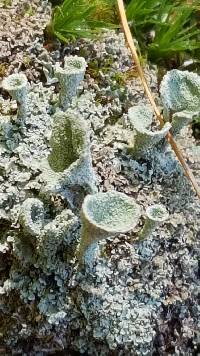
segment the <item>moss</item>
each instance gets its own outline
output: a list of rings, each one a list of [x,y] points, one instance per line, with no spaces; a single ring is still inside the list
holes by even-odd
[[[94,20],[95,19],[97,21],[104,21],[110,23],[119,23],[118,14],[118,13],[117,9],[115,5],[115,1],[111,0],[85,0],[86,4],[91,4],[95,6],[95,9],[92,14]]]
[[[8,7],[12,5],[12,0],[3,0],[3,7],[7,8]]]
[[[3,63],[1,64],[0,65],[0,77],[4,77],[6,75],[7,67],[8,69],[8,64],[7,63]]]
[[[138,77],[138,73],[136,69],[129,69],[128,71],[124,72],[117,72],[112,76],[112,80],[113,78],[117,83],[118,84],[120,85],[118,86],[123,86],[130,80],[134,78],[137,78]]]
[[[97,80],[97,82],[101,82],[101,80],[102,80],[99,72],[101,71],[104,74],[108,74],[110,71],[114,62],[114,60],[112,56],[109,56],[109,57],[105,59],[103,63],[101,63],[98,59],[94,59],[92,60],[88,63],[87,72],[93,78]]]

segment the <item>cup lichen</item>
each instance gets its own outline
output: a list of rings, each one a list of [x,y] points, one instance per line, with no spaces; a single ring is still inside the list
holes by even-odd
[[[27,114],[27,100],[28,82],[26,77],[25,74],[21,73],[18,73],[10,75],[2,81],[2,86],[4,90],[5,90],[11,95],[12,99],[17,101],[18,107],[18,117],[21,118],[25,118]]]
[[[87,126],[84,120],[80,117],[75,117],[73,113],[69,110],[66,112],[56,112],[54,119],[54,124],[50,140],[51,152],[47,159],[43,163],[43,176],[45,183],[43,190],[44,193],[62,192],[72,206],[74,205],[74,201],[75,191],[81,189],[87,194],[96,192],[95,177],[92,165],[92,161],[90,149],[90,143]]]
[[[62,110],[66,110],[69,106],[72,100],[72,98],[76,96],[78,87],[80,83],[84,78],[85,73],[86,69],[86,62],[84,58],[83,57],[73,56],[68,56],[70,57],[65,57],[64,62],[64,68],[63,68],[58,64],[56,64],[54,69],[55,75],[57,78],[60,84],[59,106]]]
[[[149,237],[153,232],[157,226],[158,226],[168,219],[169,215],[166,209],[163,205],[159,204],[155,204],[151,206],[149,206],[146,210],[146,220],[143,228],[140,232],[138,236],[138,240],[140,241],[145,239]]]
[[[187,71],[182,71],[174,69],[170,71],[164,76],[160,86],[160,93],[163,106],[164,109],[163,114],[165,121],[170,121],[172,124],[172,132],[174,135],[178,134],[183,127],[189,123],[196,117],[200,117],[200,77],[198,74]]]
[[[72,211],[68,209],[64,209],[60,214],[56,216],[54,220],[46,224],[39,235],[37,240],[37,244],[38,264],[45,270],[51,271],[55,269],[60,260],[56,255],[61,245],[66,245],[66,241],[70,240],[72,234],[76,235],[76,230],[79,224],[78,219],[72,212]]]
[[[134,199],[122,193],[114,191],[112,191],[105,193],[99,193],[92,195],[88,195],[84,200],[81,213],[82,224],[81,239],[76,254],[80,264],[83,262],[83,257],[87,248],[92,244],[108,237],[114,236],[121,233],[125,233],[133,229],[138,223],[141,213],[140,206],[136,203]]]
[[[44,206],[42,201],[36,198],[27,198],[23,203],[20,210],[19,217],[19,221],[22,226],[23,226],[24,232],[30,234],[30,235],[35,236],[39,235],[44,223]]]
[[[140,158],[147,154],[147,153],[161,141],[165,138],[171,127],[171,123],[166,123],[163,128],[159,130],[153,131],[150,128],[153,118],[153,112],[148,106],[142,105],[137,105],[129,109],[128,115],[131,125],[135,132],[133,139],[133,142],[129,144],[129,149],[134,158]]]

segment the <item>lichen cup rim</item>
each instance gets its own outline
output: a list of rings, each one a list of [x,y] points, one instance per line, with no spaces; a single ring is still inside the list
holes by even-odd
[[[163,222],[168,219],[169,215],[168,211],[166,209],[163,205],[159,204],[155,204],[150,206],[146,208],[146,214],[149,219],[154,221],[157,222]],[[159,213],[156,217],[155,214],[156,212],[160,212]]]
[[[84,200],[82,207],[82,213],[87,221],[94,226],[102,231],[113,234],[118,233],[125,233],[133,229],[137,224],[141,215],[141,209],[139,205],[135,202],[133,198],[126,195],[120,192],[113,191],[111,192],[104,192],[93,194],[87,195]],[[102,222],[98,222],[97,219],[95,220],[94,214],[88,205],[93,202],[92,208],[94,208],[96,202],[96,207],[98,206],[97,211],[99,207],[100,197],[102,203],[109,203],[109,199],[114,199],[119,202],[121,201],[122,205],[126,206],[126,222],[120,221],[116,224],[117,219],[116,218],[120,219],[120,214],[114,217],[116,219],[110,219],[111,213],[117,213],[117,212],[112,205],[110,211],[107,212],[106,216],[108,217],[108,221],[102,219]],[[110,227],[112,223],[115,223],[115,227]],[[128,213],[128,207],[131,210]],[[122,214],[121,217],[122,219]]]
[[[192,80],[197,89],[199,87],[200,77],[197,73],[191,72],[187,70],[182,70],[174,69],[169,71],[164,75],[160,85],[160,93],[161,99],[165,108],[169,111],[170,110],[173,114],[178,112],[195,110],[199,105],[199,100],[194,100],[194,103],[191,99],[191,97],[196,98],[192,93],[191,84]],[[179,100],[177,100],[179,92],[178,94],[177,92],[175,97],[172,89],[172,85],[176,85],[180,90],[181,86],[181,82],[183,85],[183,89],[185,89],[186,94],[179,97]],[[189,102],[189,108],[187,107]]]
[[[85,70],[87,66],[87,64],[84,57],[72,56],[66,56],[64,59],[64,69],[66,70],[70,70],[70,72],[77,73],[78,73],[84,69]],[[77,66],[72,63],[78,63],[81,65]]]
[[[9,91],[18,90],[22,88],[27,85],[28,81],[26,75],[23,73],[15,73],[6,77],[2,82],[2,87],[9,92]],[[21,84],[12,84],[12,81],[16,81],[17,80],[21,82]]]
[[[61,67],[59,63],[56,63],[55,68],[55,73],[65,74],[72,75],[76,75],[83,71],[83,70],[85,71],[87,64],[84,58],[83,57],[73,56],[66,56],[64,59],[64,67]],[[77,66],[73,65],[73,62],[77,62],[81,65],[79,66]]]

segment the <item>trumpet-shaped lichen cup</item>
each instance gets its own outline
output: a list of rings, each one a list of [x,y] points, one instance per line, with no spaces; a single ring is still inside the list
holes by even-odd
[[[8,76],[8,77],[3,80],[2,85],[3,89],[7,91],[11,95],[12,99],[16,100],[18,105],[18,118],[22,118],[26,117],[27,111],[27,94],[28,82],[26,76],[22,73],[16,73],[18,74],[13,74]]]
[[[62,110],[66,110],[69,106],[72,100],[72,98],[76,96],[78,87],[83,79],[85,74],[86,68],[86,62],[84,58],[83,57],[73,56],[68,56],[70,57],[65,57],[64,62],[64,68],[62,68],[58,63],[55,67],[54,72],[55,70],[55,75],[57,78],[60,84],[59,106]]]
[[[134,158],[140,158],[144,156],[154,147],[161,141],[165,138],[171,127],[171,123],[166,123],[162,129],[154,131],[152,131],[150,127],[152,123],[153,117],[153,112],[148,106],[142,105],[137,105],[129,109],[128,114],[129,119],[134,131],[133,142],[130,143],[129,149],[131,153]]]
[[[164,110],[163,114],[165,121],[171,121],[172,127],[172,132],[174,135],[178,134],[183,127],[189,123],[196,117],[200,117],[200,77],[198,74],[187,71],[182,71],[174,69],[175,70],[170,71],[164,76],[160,86],[160,90],[161,98]]]
[[[108,237],[114,236],[121,233],[125,233],[133,229],[138,223],[141,213],[140,206],[136,203],[134,199],[122,193],[114,191],[104,193],[99,193],[92,195],[87,195],[83,203],[81,212],[82,226],[81,239],[76,254],[78,259],[81,264],[83,262],[83,258],[87,248],[92,244]]]
[[[66,112],[59,112],[55,114],[54,120],[54,124],[50,140],[51,152],[47,159],[42,162],[41,164],[43,171],[42,175],[44,179],[43,193],[48,195],[52,193],[61,193],[68,201],[73,208],[77,193],[78,195],[78,200],[81,201],[81,195],[85,196],[87,194],[96,193],[95,176],[92,165],[92,161],[90,149],[90,143],[88,130],[85,121],[80,117],[75,117],[73,113],[69,110]]]
[[[155,204],[147,208],[146,213],[146,220],[143,228],[139,234],[139,240],[143,240],[151,236],[151,235],[156,228],[157,227],[166,221],[169,217],[169,215],[166,209],[163,205],[157,204]]]
[[[28,198],[23,202],[19,215],[19,221],[23,228],[25,232],[26,233],[35,236],[39,235],[44,223],[44,207],[43,202],[36,198]]]

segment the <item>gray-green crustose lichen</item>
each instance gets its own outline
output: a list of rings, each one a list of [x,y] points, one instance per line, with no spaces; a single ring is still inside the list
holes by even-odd
[[[48,160],[44,160],[42,164],[43,173],[42,176],[45,182],[42,192],[45,193],[62,192],[72,206],[74,205],[74,196],[76,195],[76,191],[83,190],[84,194],[96,192],[95,181],[95,176],[93,171],[88,130],[85,121],[80,117],[75,117],[72,111],[68,110],[67,112],[59,112],[54,115],[54,123],[52,133],[50,140],[51,150]]]
[[[128,117],[130,121],[131,125],[134,130],[134,134],[132,142],[130,142],[129,147],[130,152],[135,158],[139,158],[145,155],[154,147],[161,141],[165,138],[171,127],[171,123],[166,123],[162,129],[154,131],[150,129],[153,119],[153,112],[148,106],[142,105],[137,105],[130,108],[128,112]]]
[[[73,97],[76,96],[78,87],[83,79],[85,74],[86,68],[86,62],[84,58],[83,57],[73,56],[66,56],[64,60],[64,68],[63,68],[58,64],[55,65],[54,69],[55,75],[57,78],[60,84],[59,105],[62,110],[66,110],[69,106],[71,102]]]
[[[181,129],[195,118],[200,116],[200,77],[198,74],[187,71],[173,70],[167,73],[164,77],[162,81],[160,86],[160,90],[161,98],[164,110],[163,114],[165,121],[170,121],[172,125],[172,130],[173,134],[179,133]]]
[[[22,73],[16,73],[18,74],[13,74],[9,76],[3,80],[2,85],[3,89],[7,91],[11,95],[12,99],[16,100],[18,105],[18,117],[20,118],[24,118],[26,117],[28,108],[27,103],[27,94],[28,82],[26,76]]]
[[[124,233],[129,231],[137,225],[140,215],[140,206],[131,198],[122,193],[112,191],[105,193],[99,193],[86,196],[82,206],[81,217],[82,224],[81,239],[76,254],[80,263],[83,261],[83,257],[87,248],[92,244],[100,240],[120,233]]]

